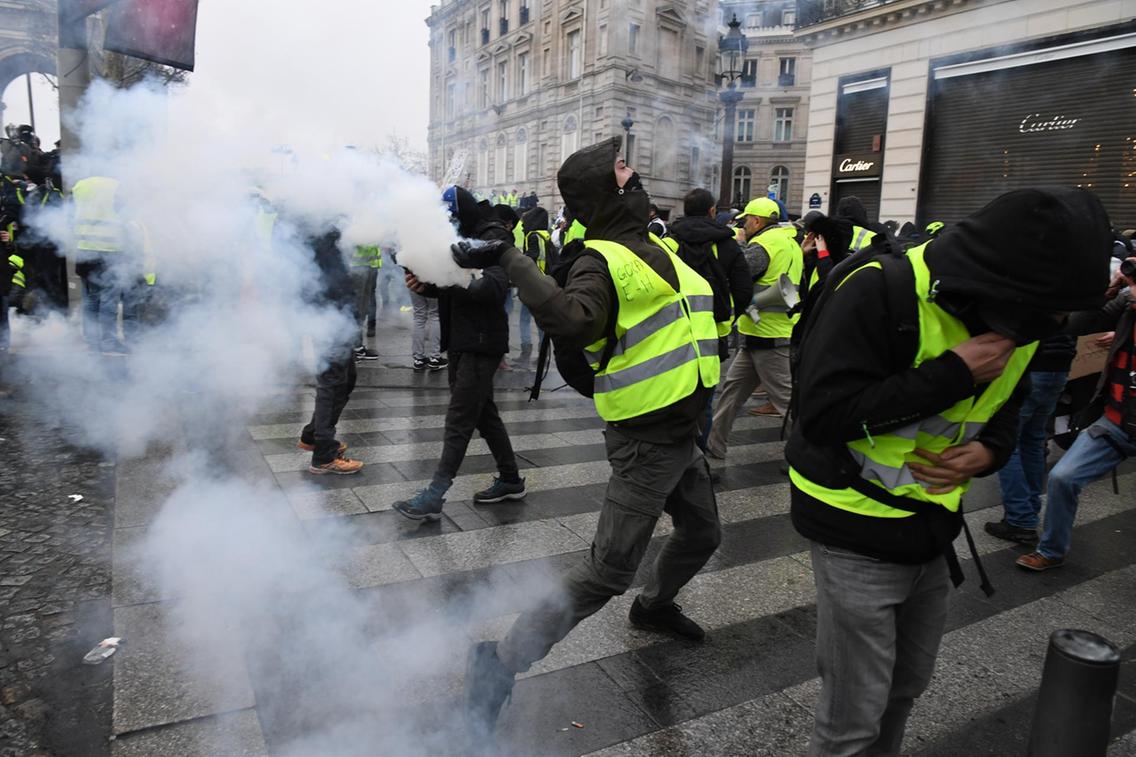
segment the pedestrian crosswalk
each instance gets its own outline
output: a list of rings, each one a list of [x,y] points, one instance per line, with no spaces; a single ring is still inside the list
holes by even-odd
[[[557,585],[558,576],[588,552],[608,479],[601,424],[587,399],[556,395],[530,406],[519,391],[498,391],[498,399],[530,492],[526,502],[477,507],[470,498],[495,469],[487,447],[477,438],[447,498],[442,522],[422,525],[401,518],[389,505],[425,485],[441,448],[446,393],[432,389],[361,389],[339,425],[353,456],[369,464],[361,475],[321,480],[304,474],[308,458],[292,446],[310,411],[311,391],[273,396],[248,426],[250,444],[278,493],[279,513],[292,521],[368,610],[368,629],[396,661],[401,644],[419,648],[426,636],[433,652],[408,680],[390,680],[394,697],[414,708],[454,702],[461,694],[465,650],[476,640],[501,638],[521,610]],[[735,425],[727,460],[714,468],[724,541],[716,554],[680,595],[679,602],[709,633],[705,643],[696,645],[633,629],[626,615],[648,569],[642,566],[631,590],[586,620],[520,679],[499,727],[500,755],[804,755],[819,687],[813,656],[815,597],[808,547],[791,526],[778,419],[741,417]],[[936,678],[912,715],[904,753],[926,756],[1023,753],[1049,632],[1065,626],[1100,632],[1136,659],[1136,561],[1131,556],[1136,468],[1122,468],[1120,497],[1105,482],[1088,487],[1082,498],[1069,566],[1038,576],[1012,566],[1019,550],[984,533],[982,524],[999,516],[996,480],[977,480],[967,499],[967,521],[998,593],[990,600],[981,594],[968,548],[958,548],[969,580],[954,596]],[[247,674],[256,693],[255,711],[267,754],[283,753],[300,728],[255,664]],[[1136,680],[1123,675],[1116,708],[1112,757],[1136,756]],[[650,565],[673,526],[663,517],[642,564]],[[126,545],[140,525],[135,518],[115,539]],[[122,478],[147,477],[150,467],[119,469]],[[116,609],[128,619],[144,604]]]
[[[734,439],[718,485],[718,501],[725,532],[723,549],[680,595],[685,610],[708,630],[710,638],[699,655],[713,649],[717,636],[730,637],[774,620],[791,638],[792,682],[769,692],[761,681],[724,683],[717,694],[711,682],[670,681],[651,670],[652,650],[677,644],[630,628],[625,618],[635,592],[615,599],[575,629],[523,678],[534,683],[598,665],[618,689],[628,684],[611,671],[633,665],[652,673],[641,687],[662,687],[687,704],[671,709],[690,716],[673,723],[657,717],[645,733],[598,747],[600,755],[713,754],[803,754],[819,684],[811,662],[812,609],[815,597],[806,544],[788,525],[788,485],[779,470],[783,447],[779,440],[780,420],[740,417],[734,428]],[[380,592],[411,591],[417,583],[469,574],[516,592],[519,576],[530,576],[534,585],[546,584],[588,549],[609,471],[602,445],[602,427],[588,401],[557,398],[555,407],[513,407],[498,393],[518,457],[533,456],[522,471],[535,504],[475,509],[468,501],[486,483],[487,473],[460,474],[447,496],[446,513],[462,513],[449,533],[424,534],[412,524],[392,526],[377,543],[355,546],[366,571],[347,576],[352,585]],[[982,531],[982,523],[998,516],[996,486],[990,480],[978,482],[968,500],[967,521],[1003,595],[1030,581],[1042,596],[987,601],[979,595],[966,548],[958,550],[971,579],[959,594],[935,682],[914,712],[905,751],[929,750],[949,743],[969,724],[1029,696],[1037,686],[1048,632],[1065,625],[1091,627],[1125,648],[1136,642],[1136,618],[1102,611],[1100,591],[1121,592],[1135,606],[1136,569],[1125,554],[1113,569],[1030,577],[1009,567],[1016,551]],[[359,414],[401,407],[405,416],[348,418],[339,426],[345,437],[361,436],[372,443],[352,449],[352,456],[370,463],[431,462],[441,451],[441,441],[387,441],[369,435],[391,431],[423,432],[445,424],[437,394],[414,401],[414,393],[387,391],[368,397]],[[309,523],[387,513],[392,502],[429,483],[425,477],[329,490],[285,480],[285,494],[298,517]],[[1078,517],[1078,535],[1086,533],[1084,551],[1093,550],[1092,536],[1136,527],[1130,497],[1116,497],[1102,485],[1087,490]],[[525,683],[516,692],[515,712],[505,714],[501,729],[519,751],[540,744],[542,754],[580,754],[579,739],[548,744],[520,722],[534,704],[523,704]],[[500,638],[525,603],[524,590],[496,600],[493,614],[471,612],[465,633],[469,640]],[[250,424],[250,436],[263,446],[295,436],[304,408],[300,403],[295,423]],[[436,672],[430,695],[456,695],[460,685],[460,664]],[[307,456],[269,451],[264,457],[277,475],[303,469]],[[775,651],[750,671],[756,677],[785,667]],[[666,517],[659,524],[648,561],[672,527]],[[471,461],[489,455],[484,443],[474,439],[469,451]],[[508,582],[484,577],[512,567]],[[589,423],[589,427],[555,430],[558,423]],[[572,462],[558,462],[565,450],[575,450]],[[678,660],[690,650],[673,648],[670,656]],[[709,688],[681,695],[685,685]],[[1136,483],[1130,473],[1122,479],[1127,487]],[[625,693],[635,702],[643,691]],[[720,650],[728,659],[735,646]]]

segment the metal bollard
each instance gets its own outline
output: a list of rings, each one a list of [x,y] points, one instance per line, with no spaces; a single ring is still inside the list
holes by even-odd
[[[1115,646],[1101,636],[1087,630],[1056,630],[1050,637],[1027,755],[1031,757],[1105,757],[1108,745],[1113,702],[1118,682],[1120,655]]]

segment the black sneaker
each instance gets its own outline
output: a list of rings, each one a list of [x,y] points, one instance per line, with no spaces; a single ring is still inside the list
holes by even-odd
[[[434,356],[427,359],[426,364],[430,371],[434,372],[442,370],[448,367],[449,362],[447,357],[438,355],[440,356]]]
[[[476,504],[490,504],[497,503],[507,500],[519,500],[526,497],[525,480],[522,478],[515,482],[507,482],[496,476],[491,486],[485,490],[475,493],[473,499]]]
[[[489,739],[493,732],[501,709],[510,697],[515,681],[515,675],[503,665],[497,655],[497,642],[480,642],[473,646],[468,656],[464,688],[465,710],[469,728],[475,740]]]
[[[630,622],[635,626],[642,629],[666,633],[695,641],[703,640],[705,636],[704,630],[695,622],[683,614],[679,605],[673,602],[669,605],[652,610],[645,609],[640,602],[640,597],[636,597],[630,610],[629,615]]]
[[[363,361],[371,361],[378,360],[380,356],[377,351],[367,348],[360,348],[355,351],[356,360]]]
[[[1035,529],[1024,528],[1011,525],[1005,519],[995,522],[987,522],[984,527],[986,532],[1000,539],[1027,545],[1036,545],[1039,539],[1038,535]]]
[[[412,367],[414,372],[424,372],[427,368],[428,364],[425,358],[418,357],[414,357],[413,360]]]

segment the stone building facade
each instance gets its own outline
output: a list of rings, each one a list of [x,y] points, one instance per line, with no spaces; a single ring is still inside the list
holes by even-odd
[[[736,205],[751,197],[774,194],[794,212],[801,203],[808,129],[811,53],[808,47],[795,37],[797,3],[793,0],[721,0],[719,12],[723,29],[734,15],[742,23],[741,30],[748,40],[748,53],[742,66],[743,75],[737,86],[743,97],[737,107],[734,154],[731,184]]]
[[[708,0],[447,0],[433,7],[430,17],[431,79],[429,141],[430,172],[435,181],[460,183],[486,197],[497,191],[536,192],[542,205],[554,212],[562,206],[554,179],[563,159],[579,148],[625,132],[621,124],[628,115],[633,122],[625,151],[665,216],[681,214],[681,197],[693,186],[717,187],[715,169],[720,151],[715,90],[719,20],[717,4]]]

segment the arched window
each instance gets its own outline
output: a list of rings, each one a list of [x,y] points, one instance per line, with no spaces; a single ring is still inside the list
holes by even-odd
[[[738,166],[733,173],[733,205],[736,207],[741,207],[748,201],[751,196],[752,184],[752,172],[747,166]]]
[[[677,143],[674,123],[669,117],[662,117],[657,121],[654,137],[654,149],[652,157],[652,175],[657,178],[665,180],[676,180],[675,170]]]
[[[496,143],[496,150],[494,168],[494,183],[500,185],[505,183],[509,180],[506,175],[507,157],[507,138],[503,133],[498,135]],[[502,189],[503,192],[507,190]]]
[[[527,133],[526,129],[522,127],[517,130],[515,141],[514,170],[514,175],[515,181],[523,181],[528,179],[528,156]]]
[[[772,169],[770,177],[769,192],[775,196],[775,199],[787,204],[787,200],[789,189],[789,171],[787,167],[780,165]]]
[[[572,154],[578,149],[579,135],[577,120],[574,115],[569,115],[565,120],[562,136],[561,145],[561,164]]]

